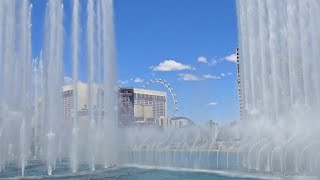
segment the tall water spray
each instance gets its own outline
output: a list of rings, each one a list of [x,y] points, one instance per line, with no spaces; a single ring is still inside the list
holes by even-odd
[[[72,139],[71,156],[71,165],[72,171],[74,174],[77,170],[78,162],[78,152],[77,154],[78,142],[79,139],[78,134],[78,117],[79,119],[78,112],[78,73],[79,44],[79,1],[77,0],[73,0],[72,24],[72,51],[73,71],[72,70],[73,75],[73,126],[72,135],[73,141]]]
[[[117,140],[118,134],[117,128],[118,124],[114,119],[118,119],[118,90],[116,80],[116,64],[115,57],[114,40],[113,17],[113,0],[108,0],[106,1],[101,1],[101,17],[102,25],[101,29],[102,31],[101,35],[103,40],[102,39],[101,45],[102,55],[101,59],[103,60],[103,71],[104,87],[103,85],[104,93],[104,105],[103,109],[104,113],[103,120],[103,124],[101,124],[104,129],[108,129],[108,131],[104,131],[104,139],[106,140],[102,149],[104,149],[104,163],[106,167],[110,163],[117,162],[118,157],[116,149],[118,148],[118,144]],[[105,103],[109,101],[111,103]]]
[[[21,167],[22,173],[23,174],[29,152],[27,150],[31,142],[31,113],[30,111],[32,107],[30,106],[31,100],[32,69],[31,48],[31,26],[30,22],[31,14],[30,15],[31,8],[27,1],[0,1],[1,14],[0,12],[0,38],[1,42],[0,49],[0,109],[0,147],[1,145],[0,165],[4,166],[8,160],[15,157]]]
[[[89,156],[91,160],[92,166],[91,164],[91,169],[94,170],[95,168],[94,164],[95,164],[95,146],[96,140],[95,142],[96,124],[95,113],[96,109],[94,107],[94,98],[93,94],[95,93],[94,90],[94,84],[96,84],[94,80],[94,72],[96,67],[95,66],[94,62],[95,56],[94,58],[95,50],[94,38],[96,31],[95,33],[94,22],[94,1],[90,0],[89,0],[87,6],[87,12],[88,16],[87,25],[87,48],[88,70],[88,97],[89,97],[88,101],[88,105],[90,124],[89,137],[91,146],[89,152]]]
[[[58,146],[61,140],[61,136],[63,132],[63,107],[61,95],[62,80],[63,74],[62,68],[63,38],[63,6],[60,0],[49,0],[47,6],[46,18],[45,27],[45,38],[44,57],[43,57],[47,67],[46,72],[47,73],[46,78],[46,92],[47,90],[46,97],[47,101],[46,110],[46,125],[45,125],[47,140],[45,141],[46,145],[46,157],[48,169],[48,174],[51,175],[55,162],[58,157]]]
[[[96,164],[101,164],[106,167],[118,163],[117,154],[117,118],[118,114],[117,109],[116,67],[114,51],[113,12],[113,0],[88,0],[86,5],[78,0],[73,0],[71,41],[73,84],[65,88],[72,92],[72,99],[71,124],[69,119],[65,119],[63,108],[64,102],[64,96],[62,90],[64,73],[63,68],[64,57],[63,55],[65,44],[70,42],[65,40],[64,19],[64,9],[62,0],[47,0],[44,27],[44,46],[39,58],[32,60],[31,49],[31,6],[28,0],[2,0],[0,4],[0,130],[0,162],[1,170],[6,169],[7,164],[15,164],[21,168],[21,175],[25,175],[24,169],[32,159],[45,162],[49,176],[53,174],[58,160],[70,162],[70,166],[73,173],[77,173],[79,164],[88,164],[94,171]],[[78,54],[85,51],[88,57],[83,59],[88,62],[88,89],[89,93],[85,95],[89,101],[88,111],[81,118],[79,114],[79,77],[79,61],[83,58]],[[86,24],[87,31],[83,34],[86,38],[87,46],[80,46],[82,24]],[[87,21],[80,19],[82,12],[88,16]],[[88,11],[80,11],[81,5],[85,5]]]
[[[317,119],[320,117],[319,105],[320,101],[320,74],[318,70],[320,67],[319,52],[320,44],[320,24],[318,18],[320,14],[320,2],[316,0],[295,1],[261,0],[257,1],[251,0],[237,0],[239,36],[240,71],[243,108],[244,113],[243,120],[246,125],[243,133],[243,137],[247,142],[250,138],[253,144],[260,139],[265,139],[264,143],[260,143],[253,148],[251,154],[255,153],[259,154],[259,158],[255,160],[259,168],[269,169],[269,164],[272,160],[271,153],[276,146],[279,153],[283,153],[279,157],[284,157],[284,153],[288,154],[294,162],[289,161],[289,158],[281,158],[278,166],[282,169],[282,165],[290,164],[288,171],[297,171],[297,166],[299,159],[296,152],[301,152],[305,146],[312,145],[308,149],[309,153],[316,152],[316,149],[320,147],[319,143],[314,142],[320,135],[318,131],[320,124]],[[304,156],[305,161],[312,161],[309,156]],[[299,172],[305,170],[300,168]]]

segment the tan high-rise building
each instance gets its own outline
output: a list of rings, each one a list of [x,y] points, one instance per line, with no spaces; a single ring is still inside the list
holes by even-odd
[[[241,79],[240,68],[240,64],[239,59],[240,61],[239,52],[239,48],[236,49],[237,63],[237,76],[238,92],[239,103],[240,111],[240,119],[243,119],[243,109],[244,105],[242,99],[243,98],[241,86]]]
[[[73,105],[73,95],[74,91],[73,88],[73,84],[71,84],[63,86],[62,91],[63,100],[64,110],[64,117],[66,120],[70,120],[72,119]],[[79,81],[77,84],[78,90],[78,111],[86,111],[88,108],[89,101],[88,98],[88,89],[89,91],[88,85],[89,84],[85,83]],[[96,107],[98,103],[97,93],[98,91],[98,85],[93,85],[93,101],[94,107]]]
[[[142,121],[146,122],[155,123],[159,125],[160,126],[165,127],[168,125],[167,118],[167,97],[166,92],[153,90],[143,89],[134,88],[134,117],[136,122]]]

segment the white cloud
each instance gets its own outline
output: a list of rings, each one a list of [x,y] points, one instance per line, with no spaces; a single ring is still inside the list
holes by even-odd
[[[140,83],[144,82],[144,79],[138,77],[134,79],[133,78],[133,82],[138,83]]]
[[[219,61],[215,59],[211,59],[213,60],[209,63],[207,64],[210,66],[216,66],[219,62]]]
[[[237,62],[237,57],[236,53],[229,55],[225,57],[226,60],[232,62]]]
[[[198,57],[197,61],[198,59],[198,63],[199,62],[203,63],[208,64],[207,58],[202,56]]]
[[[197,77],[197,76],[190,74],[179,74],[179,79],[186,81],[195,81],[202,80]]]
[[[128,84],[128,80],[118,80],[118,83],[122,85]]]
[[[67,76],[64,76],[64,85],[68,85],[72,83],[72,78]]]
[[[205,74],[204,76],[203,74],[203,78],[208,79],[221,79],[221,77],[219,76],[217,76],[209,74]]]
[[[149,67],[154,71],[175,71],[193,69],[195,69],[190,66],[191,65],[187,65],[174,61],[176,60],[166,60],[162,62],[157,66],[153,67]]]
[[[219,104],[216,102],[211,102],[206,105],[211,106],[215,106]]]
[[[197,58],[198,62],[200,62],[206,64],[209,66],[215,66],[220,62],[222,61],[216,58],[218,57],[216,57],[211,59],[211,61],[207,61],[209,60],[205,57],[201,56],[199,58],[198,56],[198,60]]]
[[[226,74],[230,76],[233,74],[230,72],[228,73]]]
[[[222,76],[220,77],[225,77],[227,75],[224,73],[219,74]]]

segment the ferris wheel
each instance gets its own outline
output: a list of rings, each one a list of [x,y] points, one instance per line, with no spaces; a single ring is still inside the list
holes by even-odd
[[[170,93],[173,100],[173,109],[174,117],[177,117],[177,113],[178,109],[177,105],[178,103],[176,95],[174,92],[173,88],[171,87],[169,83],[164,80],[160,79],[154,79],[147,81],[145,85],[141,88],[147,89],[146,88],[154,84],[159,84],[164,86],[169,92]]]

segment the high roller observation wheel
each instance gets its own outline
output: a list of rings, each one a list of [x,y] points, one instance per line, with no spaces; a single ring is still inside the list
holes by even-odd
[[[169,83],[164,80],[160,79],[154,79],[147,81],[145,85],[141,88],[145,89],[150,86],[154,84],[160,84],[164,86],[169,92],[170,93],[173,100],[173,104],[174,112],[173,110],[174,116],[175,117],[177,117],[178,106],[177,105],[178,103],[176,95],[174,92],[173,88],[171,87]]]

